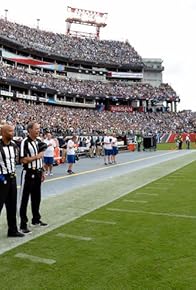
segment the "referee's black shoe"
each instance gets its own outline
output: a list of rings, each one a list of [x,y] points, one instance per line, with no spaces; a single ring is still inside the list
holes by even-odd
[[[8,230],[8,235],[6,236],[11,237],[23,237],[26,236],[22,233],[18,231],[14,232],[9,232]]]
[[[41,221],[41,220],[38,222],[32,222],[32,226],[38,226],[42,227],[46,227],[49,225],[46,223]]]
[[[32,232],[26,227],[22,228],[21,226],[20,231],[24,234],[31,234]]]

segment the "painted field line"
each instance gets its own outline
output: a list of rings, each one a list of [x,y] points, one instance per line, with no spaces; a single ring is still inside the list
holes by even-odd
[[[133,200],[125,199],[122,201],[126,202],[135,203],[146,203],[149,201],[137,200]]]
[[[56,234],[57,237],[68,238],[79,240],[87,241],[91,241],[93,239],[91,237],[87,237],[74,235],[62,233],[60,233]]]
[[[175,178],[167,177],[168,181],[174,180],[177,181],[191,181],[195,182],[195,179],[191,178],[183,178],[183,176],[180,177],[182,178]]]
[[[171,180],[164,181],[166,180],[162,181],[156,181],[155,180],[154,185],[158,185],[159,186],[167,184],[168,185],[170,181]]]
[[[177,180],[181,179],[177,176],[167,176],[163,178],[165,179],[169,179],[169,180],[171,179],[174,180],[172,179]]]
[[[87,219],[85,221],[90,223],[101,224],[114,225],[117,223],[115,222],[109,221],[95,220],[91,219]]]
[[[168,190],[169,188],[164,186],[164,184],[161,188],[161,186],[146,186],[145,189],[149,189],[152,190],[150,189],[154,190],[158,190],[163,189]]]
[[[135,193],[135,195],[142,195],[153,196],[157,196],[159,195],[155,193],[151,193],[137,192],[139,193]]]
[[[41,258],[41,257],[29,255],[24,253],[19,253],[15,255],[15,257],[24,259],[29,260],[36,263],[41,263],[51,265],[55,263],[56,263],[56,261],[52,259]]]
[[[150,212],[139,210],[130,210],[115,208],[107,208],[108,211],[121,212],[132,213],[145,214],[161,216],[165,216],[179,218],[196,219],[196,216],[186,215],[177,214],[171,213],[155,212]]]
[[[172,175],[177,177],[180,176],[178,177],[184,176],[184,173],[173,173]]]
[[[164,181],[164,183],[162,182],[158,183],[158,181],[155,185],[155,187],[161,187],[162,188],[166,186],[164,185],[169,186],[171,183],[171,181],[167,180],[169,181]]]

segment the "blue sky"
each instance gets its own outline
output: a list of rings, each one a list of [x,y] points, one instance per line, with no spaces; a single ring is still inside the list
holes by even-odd
[[[163,81],[169,83],[175,89],[182,102],[178,106],[178,110],[189,109],[196,111],[195,72],[196,59],[195,55],[196,49],[195,33],[196,21],[196,0],[139,0],[135,1],[131,0],[123,0],[119,1],[107,0],[67,0],[45,1],[35,0],[31,1],[21,0],[1,0],[0,15],[5,17],[5,9],[8,9],[8,19],[34,27],[36,27],[38,17],[40,20],[40,28],[57,32],[64,33],[66,29],[65,20],[67,14],[66,9],[67,6],[75,7],[104,12],[108,12],[107,27],[102,30],[101,34],[101,38],[107,39],[128,40],[143,58],[162,58],[165,69],[163,76]]]

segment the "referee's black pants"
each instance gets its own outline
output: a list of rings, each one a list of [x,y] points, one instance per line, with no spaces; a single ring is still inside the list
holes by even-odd
[[[20,211],[21,224],[20,225],[22,229],[26,228],[27,226],[28,219],[27,214],[27,208],[28,204],[29,196],[31,196],[31,201],[32,219],[32,223],[39,223],[41,216],[39,212],[40,205],[41,199],[41,183],[42,173],[38,171],[28,170],[25,173],[23,189],[21,202]]]
[[[2,209],[4,204],[5,204],[7,217],[8,229],[8,234],[11,234],[17,232],[16,214],[17,200],[17,190],[16,177],[9,174],[5,174],[7,175],[4,175],[5,179],[4,181],[0,181],[0,214]]]

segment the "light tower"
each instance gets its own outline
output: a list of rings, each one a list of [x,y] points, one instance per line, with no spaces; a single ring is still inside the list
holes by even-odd
[[[5,21],[7,21],[7,19],[8,9],[3,10],[5,11]]]
[[[66,21],[67,25],[66,32],[67,35],[83,37],[87,37],[92,38],[99,39],[100,35],[100,28],[102,28],[106,26],[106,22],[108,14],[109,13],[105,13],[88,10],[77,8],[75,8],[68,6],[67,9],[68,16],[65,21]],[[96,31],[93,33],[77,31],[75,29],[75,31],[71,29],[72,24],[86,25],[87,26],[95,27]]]
[[[38,17],[37,22],[37,29],[39,29],[39,27],[40,19]]]

